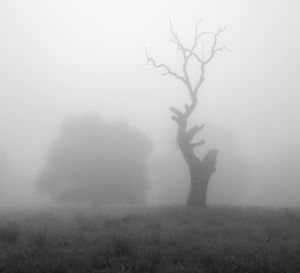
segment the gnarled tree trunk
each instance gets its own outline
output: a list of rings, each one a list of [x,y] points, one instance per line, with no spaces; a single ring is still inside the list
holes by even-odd
[[[194,207],[205,207],[207,204],[207,189],[211,174],[216,171],[215,170],[216,158],[217,154],[217,150],[213,149],[208,152],[205,156],[202,162],[198,159],[194,165],[189,167],[191,177],[190,178],[190,189],[186,205]],[[205,162],[206,158],[210,158],[208,162]]]
[[[212,174],[217,169],[215,169],[217,153],[217,150],[215,149],[208,151],[201,161],[195,154],[194,149],[199,146],[204,144],[204,140],[194,143],[191,142],[196,134],[204,127],[204,125],[200,126],[197,125],[188,130],[187,129],[187,120],[190,114],[194,110],[190,107],[196,107],[196,101],[190,105],[192,106],[186,106],[186,111],[183,113],[179,111],[175,108],[171,108],[171,110],[175,115],[171,117],[176,122],[178,126],[177,137],[177,142],[184,158],[188,166],[190,175],[190,188],[189,193],[186,204],[192,207],[205,207],[207,204],[207,190],[209,181]]]

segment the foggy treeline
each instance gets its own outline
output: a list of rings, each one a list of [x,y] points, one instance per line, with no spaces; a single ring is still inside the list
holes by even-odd
[[[153,67],[146,65],[145,46],[151,50],[151,54],[177,71],[181,71],[177,49],[170,41],[168,18],[172,19],[174,29],[186,44],[191,44],[195,23],[202,19],[199,28],[203,31],[216,31],[221,27],[228,26],[220,41],[231,50],[222,52],[207,70],[204,83],[199,94],[199,106],[191,118],[194,123],[206,124],[200,135],[207,143],[196,152],[201,156],[211,148],[218,149],[217,166],[209,184],[208,199],[210,204],[247,205],[299,206],[300,178],[299,160],[300,154],[299,105],[300,35],[298,30],[300,5],[298,1],[254,1],[241,3],[236,1],[190,1],[190,5],[177,1],[110,1],[105,3],[94,1],[27,1],[13,0],[0,2],[0,131],[0,209],[21,206],[45,206],[63,199],[82,199],[97,203],[99,196],[109,201],[152,204],[184,204],[189,190],[189,172],[176,143],[176,125],[170,121],[169,108],[175,105],[184,106],[187,98],[180,83],[159,74]],[[99,188],[98,181],[105,181],[101,175],[118,182],[115,189]],[[70,164],[62,171],[57,157],[66,156]],[[65,126],[73,120],[78,126],[73,127],[69,140]],[[189,68],[193,78],[198,78],[196,67],[192,64]],[[63,154],[54,145],[60,145],[70,153]],[[60,181],[60,190],[52,188],[55,182]],[[67,168],[77,171],[68,176]],[[91,158],[100,164],[92,167]],[[81,192],[90,191],[82,195],[77,193]]]

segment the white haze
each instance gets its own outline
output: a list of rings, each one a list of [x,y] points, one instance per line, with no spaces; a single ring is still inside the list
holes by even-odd
[[[191,43],[195,23],[202,18],[201,31],[216,30],[220,27],[228,26],[219,42],[234,51],[220,53],[209,66],[204,84],[200,92],[199,107],[192,118],[194,122],[207,123],[202,135],[206,141],[205,149],[219,148],[217,171],[209,185],[209,202],[213,204],[268,205],[282,206],[300,205],[300,157],[300,94],[300,61],[299,0],[282,1],[192,0],[181,1],[157,0],[98,1],[94,0],[8,0],[2,0],[0,6],[0,158],[5,164],[5,173],[0,185],[0,204],[14,204],[33,205],[42,200],[35,192],[34,185],[37,175],[43,167],[48,146],[58,135],[61,123],[70,115],[98,114],[107,121],[126,120],[155,140],[155,152],[149,162],[149,173],[153,182],[148,197],[149,204],[179,204],[184,202],[188,188],[188,175],[185,164],[175,145],[175,125],[170,119],[169,107],[185,105],[187,99],[184,88],[179,82],[167,76],[161,77],[161,72],[145,64],[144,46],[158,61],[167,63],[175,69],[180,69],[180,56],[170,41],[168,19],[172,20],[174,28],[186,43]]]

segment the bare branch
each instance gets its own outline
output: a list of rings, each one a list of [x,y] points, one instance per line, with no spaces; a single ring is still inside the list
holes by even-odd
[[[206,64],[210,62],[214,56],[215,53],[218,52],[225,50],[231,51],[226,47],[224,46],[216,49],[217,37],[228,28],[225,27],[221,28],[216,32],[204,32],[198,33],[198,28],[201,21],[197,22],[195,30],[194,42],[191,48],[184,47],[181,41],[178,36],[179,35],[175,33],[173,29],[172,23],[169,19],[170,28],[170,31],[172,35],[173,39],[171,39],[171,42],[175,43],[175,44],[180,51],[181,49],[184,59],[185,60],[189,61],[188,60],[191,56],[195,57],[198,62],[200,63],[204,63]],[[202,57],[201,57],[194,52],[194,51],[198,44],[199,39],[203,36],[205,36],[206,35],[213,35],[214,37],[214,41],[211,49],[211,53],[207,60],[204,60],[204,44],[202,47]]]
[[[178,117],[174,116],[172,116],[171,119],[176,122],[179,123],[179,121]]]
[[[181,51],[183,56],[183,71],[185,83],[187,87],[191,97],[191,99],[194,93],[196,96],[201,85],[204,81],[205,64],[211,61],[213,57],[216,52],[221,51],[225,49],[225,47],[220,48],[216,48],[217,36],[227,28],[221,28],[216,33],[212,32],[206,32],[198,33],[199,25],[201,21],[197,23],[195,28],[194,43],[190,49],[183,46],[183,45],[177,34],[176,34],[173,29],[172,23],[169,19],[170,30],[172,37],[171,42],[175,43],[177,49]],[[195,53],[195,50],[198,44],[199,39],[205,35],[214,35],[214,40],[210,57],[205,61],[204,54],[204,43],[202,49],[202,57]],[[193,56],[201,65],[201,74],[199,79],[194,88],[193,87],[187,69],[188,64],[189,60]]]
[[[182,113],[184,118],[187,119],[196,107],[197,103],[197,95],[200,88],[205,79],[205,71],[206,65],[212,60],[216,53],[225,50],[230,50],[224,46],[222,47],[217,47],[217,41],[220,34],[226,30],[226,27],[220,29],[216,32],[203,32],[199,33],[199,27],[201,20],[197,22],[195,27],[194,40],[192,46],[188,48],[184,46],[181,40],[178,35],[174,30],[171,20],[169,20],[170,31],[171,35],[171,42],[175,44],[178,50],[182,53],[183,59],[182,69],[183,75],[180,75],[171,70],[170,67],[164,64],[159,64],[151,57],[149,55],[146,48],[145,50],[147,58],[147,61],[152,63],[155,68],[161,68],[165,70],[161,76],[170,75],[182,81],[186,86],[192,103],[186,106],[184,112],[175,112],[171,110],[175,115],[173,120],[178,121],[179,116],[178,113]],[[191,57],[195,58],[200,65],[201,72],[198,79],[194,85],[191,81],[190,76],[187,68]],[[213,43],[210,48],[210,55],[207,57],[205,57],[204,46],[204,40],[202,46],[202,51],[199,56],[195,51],[198,45],[200,38],[206,35],[213,35]]]
[[[169,20],[169,22],[170,32],[172,36],[174,39],[175,40],[171,40],[175,43],[181,48],[183,47],[182,44],[181,40],[179,39],[178,34],[174,32],[171,20]]]
[[[186,84],[185,79],[181,76],[171,70],[167,65],[163,64],[157,64],[155,60],[151,57],[149,55],[146,48],[145,47],[146,58],[147,56],[147,61],[152,63],[152,65],[156,68],[163,68],[167,71],[162,74],[163,76],[165,75],[169,75],[173,76],[178,79],[182,81]]]
[[[175,107],[171,107],[170,110],[171,111],[176,115],[177,115],[178,118],[183,116],[184,115],[183,112],[182,112],[176,108]]]
[[[192,149],[193,149],[197,147],[201,146],[205,144],[205,141],[203,140],[199,141],[201,142],[191,143]]]
[[[174,44],[178,47],[176,48],[181,51],[184,59],[186,58],[186,53],[184,49],[184,47],[180,39],[179,38],[178,34],[174,32],[171,20],[169,20],[169,24],[171,36],[174,38],[170,40],[172,41],[170,42],[176,43]]]
[[[220,28],[217,32],[213,34],[214,37],[214,41],[211,49],[211,53],[207,60],[204,61],[205,64],[208,64],[213,58],[216,52],[222,51],[225,47],[217,48],[216,47],[217,42],[217,38],[220,34],[226,30],[226,27],[222,27],[224,28]]]
[[[202,19],[201,19],[196,23],[195,32],[195,37],[194,35],[195,38],[194,39],[196,40],[198,36],[198,30],[199,26],[202,21]]]
[[[200,34],[213,34],[214,36],[214,41],[211,49],[211,53],[207,60],[205,60],[204,53],[204,44],[203,42],[202,49],[202,58],[199,58],[199,56],[195,54],[192,55],[201,63],[201,74],[199,79],[194,89],[194,92],[196,96],[202,83],[204,82],[205,78],[205,65],[209,63],[213,58],[217,52],[220,52],[224,50],[229,50],[228,48],[224,46],[222,47],[216,48],[217,41],[217,37],[223,32],[226,30],[226,27],[222,28],[220,28],[216,33],[208,32],[204,32]]]
[[[181,41],[178,36],[179,35],[175,33],[173,29],[172,23],[169,19],[170,29],[170,31],[173,38],[173,39],[170,40],[176,45],[178,50],[182,51],[184,62],[188,62],[188,59],[192,56],[194,56],[199,62],[202,61],[198,55],[194,53],[194,51],[201,36],[202,36],[209,33],[209,32],[198,33],[199,24],[200,24],[202,20],[199,20],[196,25],[195,29],[194,42],[191,48],[191,49],[184,47]],[[187,54],[188,52],[188,56]]]
[[[187,55],[187,52],[191,51],[189,50],[183,46],[183,45],[177,34],[174,32],[171,20],[169,20],[170,30],[172,37],[171,42],[176,43],[174,44],[178,47],[176,48],[182,52],[183,60],[183,66],[184,82],[186,85],[191,96],[193,91],[191,83],[187,70],[188,61],[192,54]],[[198,34],[198,26],[196,26],[196,31]],[[199,24],[198,22],[197,25]]]
[[[232,52],[234,50],[232,50],[225,46],[221,46],[223,47],[216,48],[215,51],[214,49],[215,53],[220,51],[220,52],[225,50],[226,51]]]
[[[191,50],[193,52],[197,45],[199,39],[198,36],[199,36],[198,31],[199,25],[202,21],[203,20],[199,20],[196,25],[195,29],[194,42],[194,43]]]
[[[202,83],[204,82],[205,78],[204,79],[205,73],[205,63],[202,62],[201,65],[201,74],[199,79],[194,89],[194,95],[197,96],[198,91]]]
[[[197,39],[198,41],[202,36],[207,35],[214,34],[214,33],[210,31],[205,31],[207,32],[200,32],[202,33],[198,34]]]
[[[202,126],[196,125],[194,126],[186,132],[186,134],[187,138],[190,142],[198,132],[204,128],[205,124],[201,125]]]

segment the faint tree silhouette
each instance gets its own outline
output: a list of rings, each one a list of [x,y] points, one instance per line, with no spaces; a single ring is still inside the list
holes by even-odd
[[[97,205],[100,203],[134,203],[143,202],[145,198],[148,185],[148,178],[146,165],[146,161],[152,150],[152,142],[143,133],[136,129],[132,128],[126,123],[120,122],[109,124],[94,116],[89,116],[81,118],[72,118],[68,120],[63,124],[59,138],[50,146],[45,168],[41,174],[37,183],[37,188],[40,193],[50,195],[60,201],[87,201]]]

